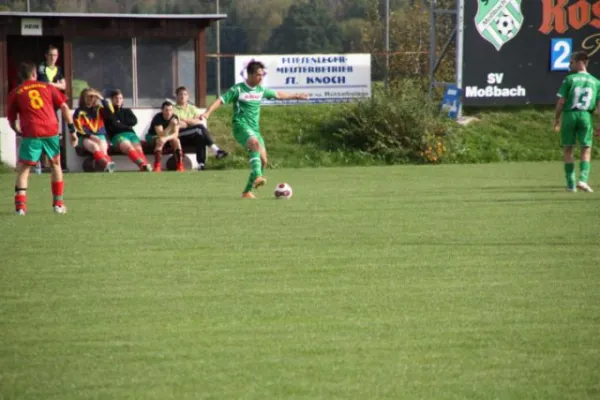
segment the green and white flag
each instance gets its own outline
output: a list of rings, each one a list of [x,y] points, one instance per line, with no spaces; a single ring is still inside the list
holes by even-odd
[[[521,4],[522,0],[478,0],[478,10],[475,18],[475,22],[477,29],[481,36],[493,45],[498,52],[503,45],[516,36],[522,26],[524,18],[521,9]]]

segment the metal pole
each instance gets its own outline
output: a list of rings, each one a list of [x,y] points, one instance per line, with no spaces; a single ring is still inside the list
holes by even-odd
[[[30,1],[31,0],[27,0],[26,2],[27,12],[31,12]]]
[[[387,91],[389,84],[389,79],[390,57],[390,41],[389,43],[390,35],[389,29],[390,27],[390,13],[389,0],[385,0],[385,53],[386,51],[385,60],[385,69],[384,82],[385,90]]]
[[[436,19],[436,9],[435,2],[431,1],[430,4],[430,47],[429,56],[430,60],[429,83],[429,96],[431,99],[433,94],[434,78],[434,69],[436,58],[436,50],[435,52],[436,45],[435,41],[436,37],[435,25]]]
[[[221,54],[220,45],[220,20],[217,20],[216,25],[216,49],[217,53],[216,62],[216,77],[217,93],[217,97],[220,97],[221,93],[221,67],[220,52]],[[219,14],[220,12],[219,0],[216,0],[216,13]]]
[[[464,0],[457,0],[456,39],[456,83],[458,88],[461,89],[463,88],[463,60],[464,38]],[[460,106],[457,112],[457,117],[460,117],[462,114],[462,101]]]

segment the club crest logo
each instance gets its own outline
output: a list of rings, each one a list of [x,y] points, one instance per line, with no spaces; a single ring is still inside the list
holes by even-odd
[[[478,0],[478,10],[475,19],[475,24],[478,31],[483,38],[489,42],[499,51],[503,45],[515,37],[520,30],[524,19],[521,9],[522,0]]]

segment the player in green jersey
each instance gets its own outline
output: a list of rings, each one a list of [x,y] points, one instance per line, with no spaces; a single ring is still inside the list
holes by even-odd
[[[246,67],[247,77],[245,82],[236,84],[209,106],[205,113],[199,117],[207,120],[211,113],[223,104],[233,104],[233,135],[237,142],[248,150],[251,173],[242,194],[242,198],[254,198],[253,190],[265,184],[266,180],[263,175],[263,171],[267,164],[267,154],[264,141],[260,132],[259,126],[261,103],[262,99],[290,99],[305,100],[309,98],[306,94],[284,93],[265,88],[261,85],[265,72],[265,66],[261,62],[251,61]]]
[[[572,73],[565,78],[557,94],[559,98],[556,107],[554,128],[556,132],[560,132],[564,155],[564,168],[567,184],[567,191],[575,192],[579,189],[585,192],[594,192],[588,184],[589,173],[590,169],[591,149],[593,138],[593,121],[592,114],[597,107],[600,111],[599,94],[600,82],[593,76],[587,72],[587,68],[589,57],[585,52],[575,52],[570,58],[570,69]],[[573,150],[577,141],[581,147],[580,164],[580,177],[578,183],[576,179]]]

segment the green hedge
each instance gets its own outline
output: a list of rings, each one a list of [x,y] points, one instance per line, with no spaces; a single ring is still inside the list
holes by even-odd
[[[404,82],[387,93],[376,89],[373,98],[359,103],[328,105],[266,106],[262,108],[261,130],[266,141],[272,167],[307,167],[354,165],[372,165],[410,163],[482,163],[512,161],[556,161],[562,158],[558,135],[553,130],[553,107],[500,108],[480,110],[465,110],[465,115],[476,116],[476,120],[465,127],[438,115],[439,104],[430,104],[422,93],[409,82]],[[223,107],[211,118],[210,127],[219,144],[234,152],[232,157],[221,163],[210,163],[218,168],[247,167],[246,153],[235,143],[231,135],[231,107]],[[595,147],[592,156],[598,159],[600,152]]]

